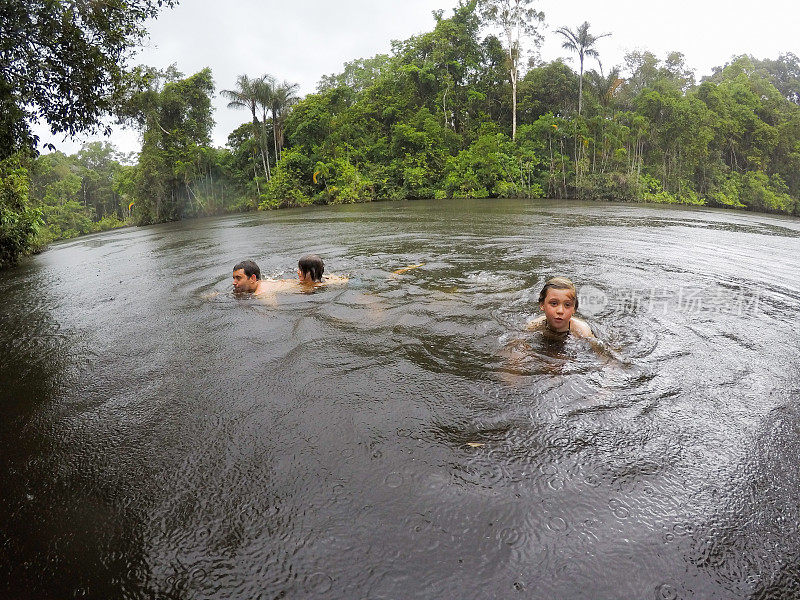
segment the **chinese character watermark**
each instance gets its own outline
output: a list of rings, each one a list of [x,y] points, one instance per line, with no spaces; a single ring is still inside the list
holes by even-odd
[[[759,290],[729,290],[717,288],[713,290],[687,287],[665,288],[636,288],[603,290],[587,284],[579,290],[579,311],[586,316],[595,316],[606,313],[611,313],[620,315],[646,313],[653,314],[690,313],[720,313],[742,316],[757,311],[760,300]]]

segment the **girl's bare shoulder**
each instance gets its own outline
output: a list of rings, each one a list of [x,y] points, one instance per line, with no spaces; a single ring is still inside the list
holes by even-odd
[[[526,323],[525,329],[527,330],[534,331],[538,330],[544,327],[546,319],[545,315],[542,315],[530,320]]]
[[[581,337],[594,337],[593,333],[590,326],[584,321],[578,318],[574,317],[571,320],[571,324],[570,326],[571,332]]]
[[[570,332],[579,337],[594,337],[591,327],[584,321],[576,317],[572,317],[570,321]],[[525,327],[526,330],[531,331],[538,331],[546,328],[546,315],[541,315],[528,321]]]

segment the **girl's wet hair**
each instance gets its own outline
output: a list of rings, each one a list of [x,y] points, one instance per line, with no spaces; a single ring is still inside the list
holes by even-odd
[[[578,308],[578,296],[576,288],[573,282],[569,279],[565,277],[554,277],[547,281],[541,291],[539,297],[539,304],[544,303],[549,289],[568,290],[572,292],[576,311]]]
[[[298,261],[298,266],[303,275],[310,274],[312,281],[317,282],[321,281],[324,270],[324,264],[321,258],[317,255],[311,254],[303,257]]]

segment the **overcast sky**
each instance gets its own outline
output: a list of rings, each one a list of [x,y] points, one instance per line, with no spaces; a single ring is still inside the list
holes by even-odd
[[[341,72],[344,62],[390,52],[390,42],[434,29],[433,9],[443,9],[448,17],[459,0],[227,0],[183,0],[147,26],[151,37],[135,61],[161,68],[176,62],[178,69],[189,76],[207,66],[211,67],[217,90],[234,88],[237,75],[259,76],[266,73],[299,84],[301,95],[314,92],[321,75]],[[545,13],[541,59],[550,60],[564,55],[577,70],[576,60],[560,47],[561,39],[553,31],[563,25],[573,28],[588,20],[594,33],[612,33],[596,44],[606,71],[632,49],[647,49],[662,57],[672,50],[682,51],[698,79],[737,54],[752,54],[759,58],[775,58],[782,52],[800,53],[800,0],[765,0],[759,3],[736,0],[702,0],[649,3],[642,0],[540,0],[536,6]],[[249,118],[244,112],[228,109],[218,93],[214,100],[216,124],[212,136],[214,145],[223,146],[230,132]],[[117,130],[109,140],[124,152],[138,151],[140,146],[138,132]],[[76,152],[85,139],[63,141],[63,136],[51,137],[42,126],[36,132],[66,153]],[[586,68],[597,67],[591,59]]]

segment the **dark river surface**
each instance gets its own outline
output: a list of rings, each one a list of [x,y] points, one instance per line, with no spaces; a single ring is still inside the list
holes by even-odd
[[[0,275],[0,597],[12,599],[531,598],[799,598],[800,587],[800,219],[735,212],[611,204],[504,201],[394,202],[278,211],[115,231],[62,243]],[[231,267],[242,258],[253,257],[267,276],[294,276],[297,258],[309,251],[323,256],[327,272],[351,277],[348,285],[277,296],[275,305],[231,294]],[[547,277],[570,276],[581,289],[580,312],[603,343],[599,348],[575,339],[555,343],[522,328],[538,312],[537,295]]]

